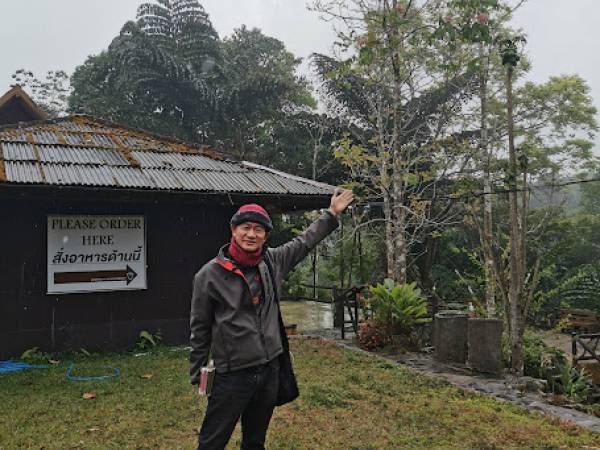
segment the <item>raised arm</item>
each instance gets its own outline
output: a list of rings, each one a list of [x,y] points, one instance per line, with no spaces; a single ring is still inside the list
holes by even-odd
[[[278,275],[282,279],[321,241],[337,228],[339,224],[337,216],[344,211],[353,200],[353,192],[349,190],[339,190],[334,193],[331,200],[330,207],[301,234],[285,244],[269,250],[274,263],[278,269]]]

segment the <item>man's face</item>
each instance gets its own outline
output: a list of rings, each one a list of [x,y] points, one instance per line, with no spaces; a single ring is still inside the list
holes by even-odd
[[[264,244],[268,236],[268,234],[263,226],[259,224],[251,222],[245,222],[238,225],[231,225],[231,229],[232,235],[237,245],[247,252],[252,253],[258,251]]]

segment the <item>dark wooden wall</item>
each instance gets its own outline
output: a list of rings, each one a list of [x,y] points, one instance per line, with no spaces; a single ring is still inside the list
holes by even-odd
[[[217,249],[229,239],[228,222],[235,207],[156,201],[110,200],[86,199],[83,194],[80,199],[0,199],[0,358],[17,357],[27,348],[38,347],[45,352],[84,348],[89,350],[130,348],[137,341],[140,330],[155,332],[160,329],[165,343],[187,343],[189,338],[189,310],[193,275],[203,264],[216,255]],[[47,214],[137,214],[146,216],[146,252],[148,289],[143,291],[126,291],[56,295],[46,295],[47,271]]]

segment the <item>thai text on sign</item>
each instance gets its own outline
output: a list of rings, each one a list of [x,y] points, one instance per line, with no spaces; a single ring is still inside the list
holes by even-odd
[[[145,221],[143,216],[98,216],[50,215],[47,222],[48,246],[48,294],[57,294],[80,292],[109,291],[141,289],[146,289]]]

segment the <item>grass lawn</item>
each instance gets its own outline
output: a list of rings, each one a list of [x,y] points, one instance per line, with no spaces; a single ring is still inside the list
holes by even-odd
[[[347,351],[323,340],[291,340],[302,397],[292,404],[277,409],[268,436],[267,447],[273,449],[459,448],[565,448],[600,447],[600,436],[533,414],[514,406],[476,395],[465,394],[443,383],[426,378],[409,369],[392,366],[377,358]],[[0,448],[88,449],[159,448],[170,449],[195,448],[196,432],[207,401],[198,398],[187,379],[187,352],[180,349],[159,348],[146,356],[135,357],[131,354],[113,354],[79,358],[80,374],[90,373],[92,365],[110,365],[121,369],[121,377],[106,381],[73,382],[65,379],[66,361],[49,369],[0,375]],[[240,433],[237,428],[228,448],[239,448]],[[84,400],[81,394],[95,390],[96,399]],[[149,373],[152,378],[141,378]]]

